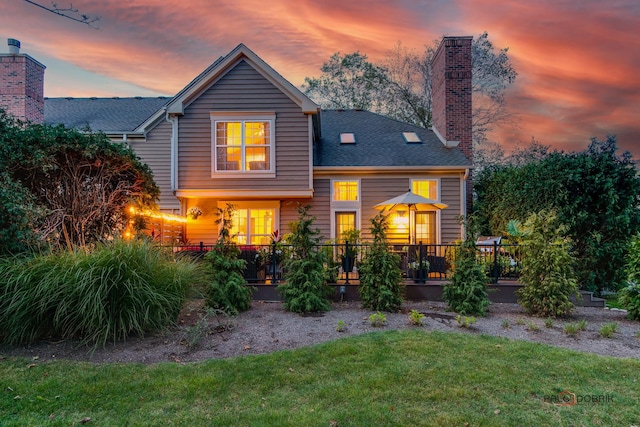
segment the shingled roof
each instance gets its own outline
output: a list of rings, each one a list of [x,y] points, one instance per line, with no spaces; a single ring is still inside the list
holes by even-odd
[[[470,163],[458,148],[446,148],[437,136],[432,130],[415,126],[363,110],[323,110],[321,116],[321,139],[315,143],[314,166],[341,167],[363,167],[372,166],[376,167],[411,166],[456,166],[469,167]],[[355,144],[340,144],[340,133],[354,133]],[[422,142],[410,143],[403,137],[403,132],[414,132]]]
[[[172,98],[164,97],[142,97],[120,98],[45,98],[44,107],[44,121],[48,124],[62,124],[69,128],[74,128],[83,130],[88,128],[94,131],[102,131],[106,133],[121,133],[133,131],[142,123],[166,104]]]
[[[446,148],[432,130],[411,125],[363,110],[322,110],[320,115],[321,137],[314,145],[314,166],[338,167],[451,166],[469,167],[470,163],[458,148]],[[45,124],[63,124],[69,128],[87,129],[109,133],[123,133],[132,131],[166,104],[172,98],[160,97],[137,97],[133,98],[45,98]],[[340,144],[340,133],[354,133],[356,142],[352,144]],[[420,143],[408,143],[403,136],[403,132],[413,132],[421,139]]]

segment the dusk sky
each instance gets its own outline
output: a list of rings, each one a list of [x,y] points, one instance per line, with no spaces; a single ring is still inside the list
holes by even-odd
[[[593,136],[603,140],[608,134],[617,134],[619,147],[632,152],[640,160],[640,5],[637,0],[539,0],[533,1],[445,0],[239,0],[231,1],[209,0],[56,0],[60,8],[71,4],[83,14],[101,17],[96,30],[45,11],[22,0],[2,0],[0,4],[0,52],[7,52],[6,38],[21,40],[21,52],[28,54],[47,66],[45,77],[45,97],[172,96],[221,55],[225,55],[241,42],[245,44],[293,84],[300,87],[306,76],[319,76],[322,64],[335,52],[349,53],[359,51],[378,62],[399,40],[404,46],[418,50],[444,35],[477,35],[486,30],[497,48],[509,47],[509,55],[519,75],[507,98],[511,110],[520,116],[519,122],[496,133],[493,138],[507,147],[528,145],[532,137],[544,144],[566,150],[584,150]],[[44,5],[51,5],[50,0],[37,0]]]

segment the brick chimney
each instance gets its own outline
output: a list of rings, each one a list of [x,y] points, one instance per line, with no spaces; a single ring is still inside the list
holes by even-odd
[[[20,41],[8,38],[9,54],[0,54],[0,108],[4,109],[7,113],[21,120],[41,124],[44,120],[44,71],[46,67],[28,55],[20,53]]]
[[[432,106],[433,128],[447,147],[457,147],[462,151],[469,161],[473,163],[472,130],[472,79],[471,56],[472,36],[462,37],[444,37],[432,60],[433,79],[432,84]],[[467,212],[470,211],[472,200],[472,184],[470,174],[466,184]]]

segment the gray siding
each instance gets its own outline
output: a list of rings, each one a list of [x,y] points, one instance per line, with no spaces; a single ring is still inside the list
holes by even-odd
[[[443,244],[452,243],[461,238],[461,225],[458,219],[461,214],[461,178],[457,176],[455,177],[443,177],[441,180],[441,201],[449,205],[449,207],[441,211],[441,241]]]
[[[161,211],[179,213],[180,204],[177,198],[172,194],[171,187],[171,134],[172,130],[170,122],[162,121],[147,135],[146,141],[142,142],[132,142],[131,146],[142,161],[148,165],[153,172],[155,182],[160,187],[161,193],[159,203]]]
[[[309,190],[309,139],[308,118],[295,103],[254,69],[246,61],[241,61],[210,88],[200,95],[185,110],[184,116],[179,119],[179,179],[178,184],[181,189],[237,189],[272,190]],[[275,137],[276,151],[276,178],[236,179],[212,178],[211,151],[212,147],[210,111],[276,111]]]
[[[313,199],[286,201],[282,202],[280,214],[281,229],[286,233],[290,232],[289,224],[298,219],[298,214],[297,209],[299,204],[303,206],[310,205],[309,215],[316,217],[313,227],[319,229],[321,236],[323,242],[329,239],[331,234],[330,221],[330,180],[326,179],[314,179],[314,195]]]
[[[380,210],[375,209],[374,206],[379,203],[406,192],[409,187],[409,177],[380,177],[378,178],[363,178],[361,181],[361,197],[362,201],[361,208],[361,234],[364,239],[371,239],[370,227],[370,223],[369,219],[380,213]],[[388,236],[391,242],[395,240],[395,236]],[[406,242],[406,238],[404,238],[402,243]]]

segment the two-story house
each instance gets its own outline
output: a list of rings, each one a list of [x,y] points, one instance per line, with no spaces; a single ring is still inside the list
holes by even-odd
[[[44,66],[20,51],[19,42],[10,39],[10,53],[0,55],[0,105],[16,116],[34,121],[105,132],[115,143],[129,144],[150,167],[161,190],[159,205],[161,212],[187,217],[183,236],[190,242],[214,243],[219,233],[214,219],[217,209],[231,202],[235,207],[234,231],[240,244],[266,244],[273,232],[287,233],[289,222],[297,219],[297,204],[309,205],[324,239],[338,237],[342,231],[352,228],[360,229],[365,240],[369,235],[369,219],[379,212],[374,205],[410,190],[447,208],[399,211],[392,213],[390,235],[394,242],[448,243],[461,238],[462,227],[458,217],[466,215],[470,200],[470,174],[472,154],[471,127],[471,37],[445,37],[433,60],[433,128],[424,129],[361,110],[323,110],[242,43],[212,64],[172,98],[42,98]],[[190,210],[203,212],[196,218],[187,215]]]

